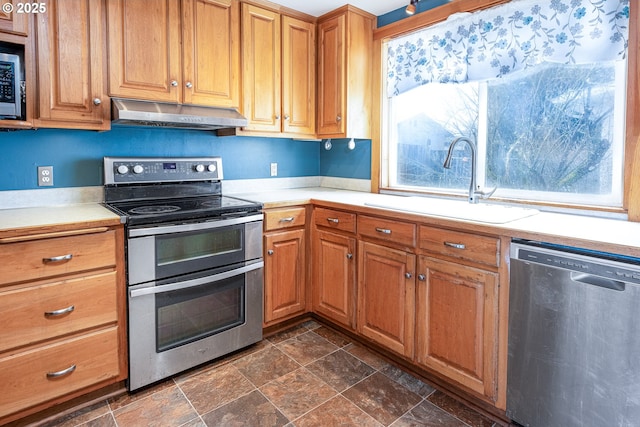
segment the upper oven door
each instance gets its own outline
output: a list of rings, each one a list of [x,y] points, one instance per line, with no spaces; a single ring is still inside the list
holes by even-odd
[[[262,213],[246,217],[182,224],[129,229],[127,245],[128,253],[128,278],[129,286],[194,272],[261,258],[262,254]]]

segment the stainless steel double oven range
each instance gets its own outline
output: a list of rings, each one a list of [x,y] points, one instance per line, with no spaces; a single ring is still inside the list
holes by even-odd
[[[222,161],[220,157],[197,158],[126,158],[104,157],[105,205],[125,220],[127,272],[129,359],[129,390],[134,390],[187,369],[201,364],[261,340],[263,311],[262,204],[222,195]]]

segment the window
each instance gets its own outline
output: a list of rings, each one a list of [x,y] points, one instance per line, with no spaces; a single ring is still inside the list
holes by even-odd
[[[382,147],[382,186],[389,189],[465,195],[471,182],[471,152],[467,144],[457,144],[449,170],[443,164],[451,142],[462,135],[477,144],[477,185],[485,191],[496,187],[495,198],[618,208],[623,207],[627,61],[629,4],[624,0],[604,0],[594,3],[589,0],[556,0],[550,3],[522,0],[462,17],[389,42],[387,53],[388,96],[384,111]]]

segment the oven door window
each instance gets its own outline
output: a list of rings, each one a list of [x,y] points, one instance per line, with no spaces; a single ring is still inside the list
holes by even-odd
[[[160,352],[217,334],[245,323],[245,273],[228,279],[181,290],[167,292],[156,294],[156,317],[157,321],[156,342],[156,351]]]
[[[197,271],[243,261],[244,257],[244,225],[237,225],[192,232],[188,232],[157,236],[155,244],[157,277],[165,277]]]

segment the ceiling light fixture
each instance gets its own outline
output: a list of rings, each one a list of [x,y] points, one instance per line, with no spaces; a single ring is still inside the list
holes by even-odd
[[[414,15],[416,11],[416,6],[419,1],[420,0],[410,0],[410,4],[406,7],[405,11],[407,15]]]

